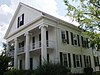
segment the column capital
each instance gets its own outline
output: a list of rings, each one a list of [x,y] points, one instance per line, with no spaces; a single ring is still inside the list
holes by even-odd
[[[32,34],[28,32],[25,32],[24,36],[28,36]]]
[[[14,40],[14,41],[18,41],[17,36]]]
[[[43,24],[39,26],[39,28],[40,30],[43,26],[43,28],[46,27],[47,29],[48,25]]]

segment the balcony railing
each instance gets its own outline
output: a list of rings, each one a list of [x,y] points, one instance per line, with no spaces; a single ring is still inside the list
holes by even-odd
[[[19,53],[24,52],[24,47],[19,48],[19,52],[18,50]]]
[[[41,41],[34,43],[32,43],[32,49],[42,48],[41,47]],[[47,48],[54,48],[54,41],[47,41]]]

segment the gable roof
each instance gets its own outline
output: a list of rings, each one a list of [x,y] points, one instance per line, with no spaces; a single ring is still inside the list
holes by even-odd
[[[4,37],[4,39],[6,39],[8,34],[9,33],[11,28],[13,24],[13,20],[14,21],[19,10],[21,6],[27,7],[32,9],[33,11],[33,9],[41,13],[43,17],[44,16],[48,18],[49,17],[51,17],[57,20],[58,21],[63,22],[67,24],[69,25],[67,26],[74,28],[78,30],[81,30],[79,29],[73,24],[69,23],[66,21],[62,19],[51,15],[42,11],[37,9],[25,4],[20,2],[12,18],[8,28]]]
[[[8,28],[4,37],[5,40],[7,36],[10,31],[11,28],[16,17],[18,13],[20,8],[21,8],[21,6],[27,7],[35,10],[41,13],[43,12],[39,10],[32,7],[20,2],[13,16],[11,20]]]

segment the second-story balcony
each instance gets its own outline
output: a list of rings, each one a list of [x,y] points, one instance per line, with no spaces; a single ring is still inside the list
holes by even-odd
[[[18,53],[24,52],[25,47],[24,49],[24,47],[20,47]]]
[[[31,46],[30,51],[40,49],[41,47],[41,41],[39,41],[35,43],[30,44],[32,45]],[[47,48],[52,49],[54,48],[54,41],[47,41]],[[20,47],[18,51],[18,54],[21,54],[25,52],[25,45],[24,47]]]
[[[40,49],[41,47],[41,41],[38,41],[40,42],[32,43],[32,49]],[[47,41],[47,48],[54,48],[54,41]]]

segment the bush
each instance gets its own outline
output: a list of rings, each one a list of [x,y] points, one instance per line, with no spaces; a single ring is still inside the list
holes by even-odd
[[[3,75],[4,72],[8,70],[8,63],[10,62],[11,58],[7,56],[2,53],[0,56],[0,75]]]
[[[71,70],[66,68],[66,67],[59,64],[45,63],[45,64],[39,67],[34,71],[34,75],[68,75],[68,74],[70,71]]]
[[[68,75],[68,74],[70,71],[70,69],[66,68],[66,67],[59,64],[46,63],[44,64],[43,65],[38,67],[37,69],[33,71],[34,70],[18,70],[12,69],[4,73],[4,75]]]
[[[33,70],[20,70],[12,69],[4,73],[4,75],[33,75],[32,72],[33,74]]]

